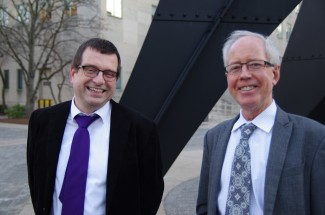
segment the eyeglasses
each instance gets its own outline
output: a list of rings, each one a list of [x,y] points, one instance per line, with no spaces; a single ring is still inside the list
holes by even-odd
[[[260,71],[262,69],[266,67],[274,67],[274,64],[271,63],[263,60],[252,60],[254,61],[249,61],[245,63],[237,63],[226,66],[226,74],[229,75],[237,76],[241,73],[243,64],[244,65],[246,65],[247,70],[250,72]]]
[[[117,72],[112,71],[108,70],[103,70],[105,71],[100,70],[97,68],[93,66],[85,65],[80,65],[79,64],[78,69],[82,69],[84,73],[87,77],[94,78],[98,76],[99,72],[101,72],[103,73],[103,77],[105,81],[109,82],[114,80],[117,76]]]

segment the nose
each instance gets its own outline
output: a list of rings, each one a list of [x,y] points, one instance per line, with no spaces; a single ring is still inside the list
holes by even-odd
[[[246,64],[242,64],[242,66],[240,74],[240,78],[244,78],[251,77],[251,72],[249,72]]]
[[[93,81],[97,84],[101,84],[105,83],[105,81],[103,77],[103,72],[101,71],[100,70],[97,76],[93,78]]]

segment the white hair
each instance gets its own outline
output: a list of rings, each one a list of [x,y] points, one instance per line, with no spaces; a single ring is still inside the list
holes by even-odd
[[[274,43],[270,38],[265,36],[261,34],[243,30],[239,30],[232,32],[228,38],[227,39],[223,47],[222,52],[223,56],[224,66],[227,66],[229,49],[230,49],[233,44],[239,39],[246,36],[251,36],[259,38],[264,42],[265,46],[265,50],[267,59],[270,63],[280,65],[281,61],[280,53],[278,49]]]

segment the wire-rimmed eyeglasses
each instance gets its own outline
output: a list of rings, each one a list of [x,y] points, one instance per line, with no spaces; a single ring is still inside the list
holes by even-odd
[[[254,60],[244,63],[236,63],[226,66],[226,74],[236,76],[240,74],[242,70],[242,66],[245,65],[246,65],[247,70],[250,72],[260,71],[262,68],[269,67],[274,67],[274,64],[271,63],[267,61],[261,60]]]

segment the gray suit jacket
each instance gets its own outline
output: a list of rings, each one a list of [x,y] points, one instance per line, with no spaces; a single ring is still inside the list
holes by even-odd
[[[287,113],[282,110],[278,107],[277,113],[273,130],[269,155],[267,163],[264,196],[264,215],[289,215],[287,214],[304,215],[312,214],[317,215],[325,215],[325,130],[325,126],[307,118]],[[219,214],[217,207],[217,200],[220,189],[220,184],[221,172],[227,146],[233,125],[237,121],[238,117],[224,122],[209,130],[205,137],[203,157],[197,203],[197,214],[207,214],[212,215]]]

